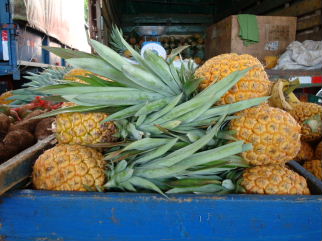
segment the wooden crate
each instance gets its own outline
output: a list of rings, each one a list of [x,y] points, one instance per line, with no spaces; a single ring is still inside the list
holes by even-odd
[[[296,17],[263,16],[257,16],[257,19],[259,28],[260,42],[245,47],[239,36],[239,32],[240,30],[237,15],[233,15],[209,27],[207,31],[206,47],[206,59],[220,54],[232,52],[242,54],[247,53],[255,56],[264,62],[264,56],[277,56],[283,53],[288,45],[295,40],[296,28]]]

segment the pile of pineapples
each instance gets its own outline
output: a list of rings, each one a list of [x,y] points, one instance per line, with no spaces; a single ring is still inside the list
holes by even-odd
[[[37,90],[58,100],[65,102],[65,107],[45,115],[56,115],[56,123],[55,130],[58,142],[56,146],[44,152],[35,162],[32,176],[35,189],[85,191],[121,190],[137,192],[151,190],[165,195],[172,193],[207,193],[216,194],[241,192],[263,194],[310,194],[305,178],[290,169],[285,164],[296,157],[301,147],[301,137],[321,138],[321,129],[311,129],[311,106],[301,111],[295,107],[288,111],[274,107],[279,103],[267,100],[274,90],[273,86],[259,61],[250,55],[225,54],[214,57],[195,70],[192,63],[176,68],[172,62],[181,50],[175,50],[166,61],[151,51],[146,51],[143,57],[123,40],[120,32],[116,28],[115,33],[136,60],[136,64],[131,63],[108,47],[94,40],[90,42],[97,55],[93,55],[65,49],[47,48],[52,52],[65,58],[69,64],[84,71],[77,70],[74,75],[69,73],[64,80],[58,80],[55,84],[44,86]],[[321,121],[321,107],[314,105],[314,110],[320,118],[317,122]]]

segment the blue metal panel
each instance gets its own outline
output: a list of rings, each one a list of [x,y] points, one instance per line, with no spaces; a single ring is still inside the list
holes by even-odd
[[[42,191],[22,190],[9,193],[2,196],[0,208],[0,234],[3,240],[118,240],[124,241],[129,240],[145,241],[156,240],[192,240],[201,241],[217,240],[223,241],[232,240],[281,241],[285,240],[296,241],[320,241],[322,237],[322,196],[284,196],[240,195],[207,196],[185,195],[172,196],[168,200],[159,195],[149,194],[105,193],[54,192]]]
[[[8,33],[9,53],[9,61],[7,61],[1,62],[0,76],[3,75],[13,75],[13,79],[20,79],[20,73],[17,66],[17,59],[16,38],[16,31],[15,26],[13,23],[12,18],[10,13],[9,0],[0,0],[0,30],[8,30],[9,34]],[[1,37],[0,40],[0,44],[2,44],[1,41]],[[1,52],[0,52],[1,55],[3,53]]]
[[[42,49],[42,55],[43,57],[42,62],[46,64],[49,64],[50,60],[50,55],[49,51],[48,51],[44,49]],[[49,46],[50,40],[48,36],[45,36],[42,42],[42,46]]]

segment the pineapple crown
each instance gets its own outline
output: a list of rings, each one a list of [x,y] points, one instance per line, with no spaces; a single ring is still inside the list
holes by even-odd
[[[108,78],[113,81],[102,80],[99,76],[91,75],[81,78],[86,84],[69,82],[38,88],[41,93],[54,96],[62,101],[70,101],[78,106],[62,108],[37,117],[41,118],[71,112],[106,112],[110,114],[104,121],[114,121],[118,128],[119,136],[130,142],[113,145],[108,143],[109,148],[106,158],[111,163],[107,172],[108,181],[104,187],[109,188],[118,188],[131,191],[142,189],[152,190],[163,194],[168,193],[190,192],[201,193],[216,193],[229,192],[238,188],[237,181],[240,174],[236,168],[246,166],[245,162],[236,155],[252,148],[250,144],[245,144],[241,141],[233,141],[232,133],[223,128],[228,121],[235,118],[234,113],[259,104],[267,100],[267,97],[257,98],[241,101],[229,105],[213,106],[217,101],[246,74],[249,69],[234,72],[222,80],[211,85],[199,93],[198,88],[201,79],[194,77],[194,68],[192,63],[176,68],[173,63],[174,59],[184,48],[175,49],[166,61],[151,51],[145,51],[143,57],[122,38],[122,33],[114,27],[114,34],[125,48],[130,51],[137,64],[131,63],[110,48],[94,40],[89,41],[97,55],[65,49],[50,47],[43,47],[48,50],[66,59],[68,63],[75,67],[84,69]]]

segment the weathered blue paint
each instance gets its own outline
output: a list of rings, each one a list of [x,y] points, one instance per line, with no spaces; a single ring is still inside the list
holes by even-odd
[[[13,79],[20,79],[20,72],[17,65],[17,60],[16,37],[16,27],[13,22],[10,10],[9,0],[0,0],[0,43],[2,46],[2,40],[1,35],[3,30],[8,32],[8,50],[9,60],[2,61],[4,60],[2,58],[3,54],[3,50],[1,47],[0,56],[0,76],[11,75],[13,76]]]
[[[23,190],[8,193],[1,197],[0,212],[0,240],[135,240],[140,241],[147,240],[217,240],[223,241],[232,240],[281,241],[285,240],[298,241],[320,241],[322,237],[322,196],[283,196],[239,195],[209,196],[181,195],[173,196],[168,200],[159,195],[149,194],[58,192]]]

